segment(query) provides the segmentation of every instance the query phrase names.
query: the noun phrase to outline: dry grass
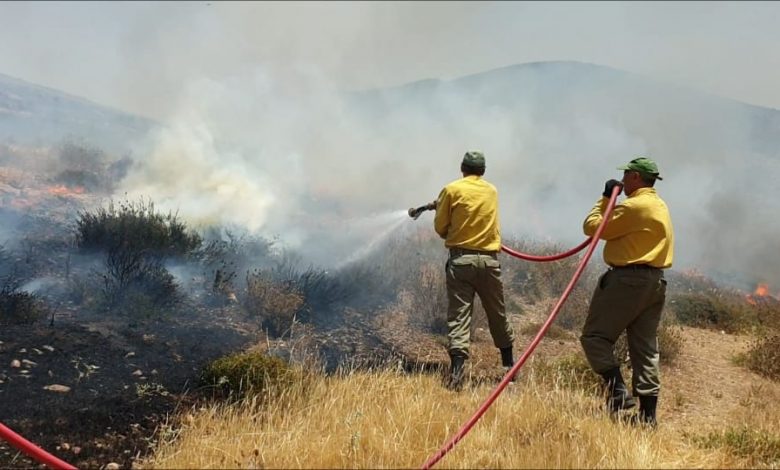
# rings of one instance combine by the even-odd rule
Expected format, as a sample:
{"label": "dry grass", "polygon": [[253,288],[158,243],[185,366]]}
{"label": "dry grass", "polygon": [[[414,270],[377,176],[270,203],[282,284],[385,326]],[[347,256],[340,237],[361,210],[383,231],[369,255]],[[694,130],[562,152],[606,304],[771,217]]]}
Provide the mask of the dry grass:
{"label": "dry grass", "polygon": [[[491,390],[488,385],[477,386],[459,394],[444,390],[437,376],[411,375],[385,370],[320,377],[303,389],[293,390],[268,406],[259,406],[255,400],[233,405],[216,405],[195,411],[183,419],[184,423],[178,432],[163,435],[153,458],[142,463],[142,467],[181,468],[400,468],[419,467],[450,437],[478,406]],[[674,430],[661,428],[652,432],[613,422],[599,411],[598,401],[589,394],[549,382],[529,379],[518,384],[501,396],[467,437],[440,462],[440,468],[646,468],[697,467],[720,468],[738,466],[743,460],[719,449],[707,449],[682,439]]]}

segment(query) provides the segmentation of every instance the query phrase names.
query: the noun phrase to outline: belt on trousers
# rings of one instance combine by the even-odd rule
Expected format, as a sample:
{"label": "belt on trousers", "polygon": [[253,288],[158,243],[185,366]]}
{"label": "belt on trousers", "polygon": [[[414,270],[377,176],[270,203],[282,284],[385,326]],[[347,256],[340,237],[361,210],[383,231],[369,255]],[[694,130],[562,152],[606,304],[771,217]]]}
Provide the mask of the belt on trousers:
{"label": "belt on trousers", "polygon": [[661,269],[647,264],[630,264],[632,265],[620,266],[611,266],[611,270],[644,270],[657,271],[661,271]]}
{"label": "belt on trousers", "polygon": [[497,258],[497,251],[488,251],[476,250],[460,248],[450,248],[449,251],[451,258],[460,256],[465,255],[473,254],[480,255],[489,256],[493,258]]}

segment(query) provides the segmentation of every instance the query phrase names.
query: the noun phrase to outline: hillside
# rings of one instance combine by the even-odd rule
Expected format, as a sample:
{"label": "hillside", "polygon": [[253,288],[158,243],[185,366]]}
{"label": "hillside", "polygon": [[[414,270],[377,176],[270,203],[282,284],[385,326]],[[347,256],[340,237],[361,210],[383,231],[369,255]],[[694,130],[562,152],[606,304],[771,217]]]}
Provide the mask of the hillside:
{"label": "hillside", "polygon": [[19,143],[46,145],[58,143],[65,138],[85,139],[107,151],[119,154],[124,153],[147,134],[156,125],[153,121],[109,108],[63,92],[0,74],[0,140],[10,139]]}

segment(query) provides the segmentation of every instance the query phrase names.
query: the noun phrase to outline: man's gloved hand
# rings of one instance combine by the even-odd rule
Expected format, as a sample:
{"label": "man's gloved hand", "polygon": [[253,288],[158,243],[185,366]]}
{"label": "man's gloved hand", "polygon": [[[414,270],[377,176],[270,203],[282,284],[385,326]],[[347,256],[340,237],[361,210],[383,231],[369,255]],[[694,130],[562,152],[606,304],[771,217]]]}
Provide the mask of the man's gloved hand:
{"label": "man's gloved hand", "polygon": [[611,197],[613,190],[614,186],[618,186],[622,189],[623,185],[620,181],[613,179],[611,179],[606,182],[605,187],[603,194],[604,197],[609,198]]}

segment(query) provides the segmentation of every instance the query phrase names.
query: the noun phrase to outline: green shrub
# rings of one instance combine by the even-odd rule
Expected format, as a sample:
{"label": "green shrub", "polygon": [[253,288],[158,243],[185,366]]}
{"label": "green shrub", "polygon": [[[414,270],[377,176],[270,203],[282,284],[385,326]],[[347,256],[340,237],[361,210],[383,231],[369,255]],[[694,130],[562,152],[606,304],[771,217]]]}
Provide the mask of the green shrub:
{"label": "green shrub", "polygon": [[750,346],[744,357],[744,364],[750,369],[763,376],[776,381],[780,380],[780,334],[776,333],[763,336],[755,340]]}
{"label": "green shrub", "polygon": [[737,333],[747,331],[759,325],[757,311],[746,300],[744,294],[723,289],[713,291],[697,292],[679,294],[671,298],[668,304],[680,323],[695,327],[721,330],[731,333]]}
{"label": "green shrub", "polygon": [[730,428],[720,432],[712,432],[704,436],[697,436],[692,439],[697,445],[706,449],[712,449],[723,448],[731,454],[748,459],[748,464],[752,466],[759,465],[775,468],[780,464],[780,436],[776,434],[763,429],[757,429],[744,426],[737,428]]}
{"label": "green shrub", "polygon": [[286,391],[295,383],[301,381],[301,374],[280,358],[273,357],[257,352],[242,352],[220,358],[207,365],[202,372],[200,381],[203,385],[213,387],[216,392],[227,397],[241,398],[253,395],[278,393]]}

